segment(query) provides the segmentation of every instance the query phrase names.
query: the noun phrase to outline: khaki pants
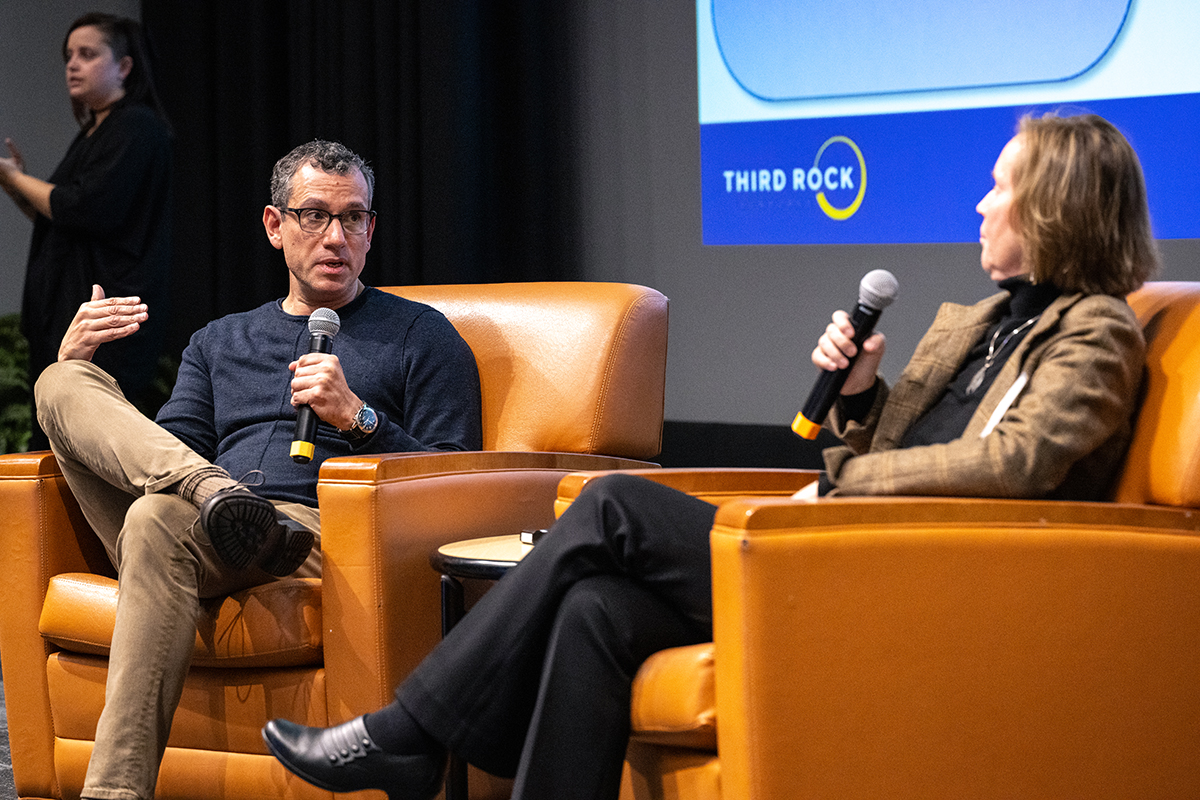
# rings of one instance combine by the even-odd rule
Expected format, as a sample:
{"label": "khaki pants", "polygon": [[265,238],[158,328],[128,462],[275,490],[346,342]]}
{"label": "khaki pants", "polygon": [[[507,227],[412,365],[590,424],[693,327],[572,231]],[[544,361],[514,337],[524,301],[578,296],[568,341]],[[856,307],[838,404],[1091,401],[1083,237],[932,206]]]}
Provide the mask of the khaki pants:
{"label": "khaki pants", "polygon": [[[106,685],[106,698],[83,790],[83,797],[148,800],[153,797],[159,766],[193,652],[200,599],[219,596],[276,579],[257,569],[234,570],[222,563],[199,527],[197,507],[165,489],[210,463],[131,406],[112,378],[89,362],[69,361],[54,364],[42,374],[35,388],[39,422],[48,435],[55,457],[84,515],[117,568],[120,590]],[[276,502],[276,506],[319,535],[319,511],[299,504]],[[296,577],[317,577],[320,573],[319,540]]]}

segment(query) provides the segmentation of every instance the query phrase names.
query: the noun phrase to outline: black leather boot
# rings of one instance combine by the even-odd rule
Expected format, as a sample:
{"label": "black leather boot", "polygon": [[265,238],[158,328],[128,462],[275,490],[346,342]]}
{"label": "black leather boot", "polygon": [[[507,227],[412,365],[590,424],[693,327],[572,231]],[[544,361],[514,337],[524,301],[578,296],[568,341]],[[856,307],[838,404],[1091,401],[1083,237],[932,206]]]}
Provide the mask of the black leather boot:
{"label": "black leather boot", "polygon": [[331,729],[306,727],[284,720],[272,720],[263,728],[263,737],[272,753],[290,771],[317,787],[336,792],[378,789],[386,792],[390,800],[429,800],[436,796],[444,779],[447,760],[446,752],[400,755],[384,752],[371,740],[361,716]]}

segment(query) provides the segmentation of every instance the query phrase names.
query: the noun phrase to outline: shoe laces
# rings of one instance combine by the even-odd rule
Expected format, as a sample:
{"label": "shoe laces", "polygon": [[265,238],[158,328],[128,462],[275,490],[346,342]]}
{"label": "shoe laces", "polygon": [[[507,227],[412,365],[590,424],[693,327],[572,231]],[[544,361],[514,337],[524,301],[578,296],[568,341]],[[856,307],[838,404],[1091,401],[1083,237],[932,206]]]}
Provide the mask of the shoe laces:
{"label": "shoe laces", "polygon": [[[255,469],[247,472],[237,481],[236,486],[239,488],[250,489],[259,487],[265,484],[265,473],[260,469]],[[257,479],[253,482],[250,480],[252,477]]]}

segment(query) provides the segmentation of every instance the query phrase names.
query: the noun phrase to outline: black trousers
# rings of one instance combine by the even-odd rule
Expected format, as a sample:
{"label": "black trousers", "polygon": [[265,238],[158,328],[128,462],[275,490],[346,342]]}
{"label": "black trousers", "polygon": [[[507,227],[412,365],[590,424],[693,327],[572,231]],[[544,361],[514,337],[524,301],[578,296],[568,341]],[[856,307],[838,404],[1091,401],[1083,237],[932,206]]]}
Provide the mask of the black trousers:
{"label": "black trousers", "polygon": [[591,483],[527,557],[494,586],[396,691],[397,701],[434,737],[467,761],[493,774],[517,778],[513,798],[617,798],[629,729],[631,684],[640,663],[657,650],[712,640],[710,531],[716,507],[653,482],[616,474]]}

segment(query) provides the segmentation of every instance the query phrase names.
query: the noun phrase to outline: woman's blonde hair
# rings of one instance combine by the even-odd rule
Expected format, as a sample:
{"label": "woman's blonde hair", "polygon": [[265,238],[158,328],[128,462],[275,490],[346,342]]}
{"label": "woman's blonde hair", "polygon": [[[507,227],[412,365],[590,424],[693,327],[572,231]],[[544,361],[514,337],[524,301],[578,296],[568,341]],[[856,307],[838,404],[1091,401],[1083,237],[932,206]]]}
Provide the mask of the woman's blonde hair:
{"label": "woman's blonde hair", "polygon": [[1013,171],[1014,196],[1011,211],[1013,222],[1024,238],[1026,255],[1034,282],[1054,284],[1064,291],[1123,296],[1138,288],[1158,270],[1158,255],[1151,228],[1143,176],[1138,158],[1127,140],[1111,123],[1096,115],[1061,116],[1049,114],[1040,117],[1026,116],[1021,121],[1018,135],[1023,147]]}

